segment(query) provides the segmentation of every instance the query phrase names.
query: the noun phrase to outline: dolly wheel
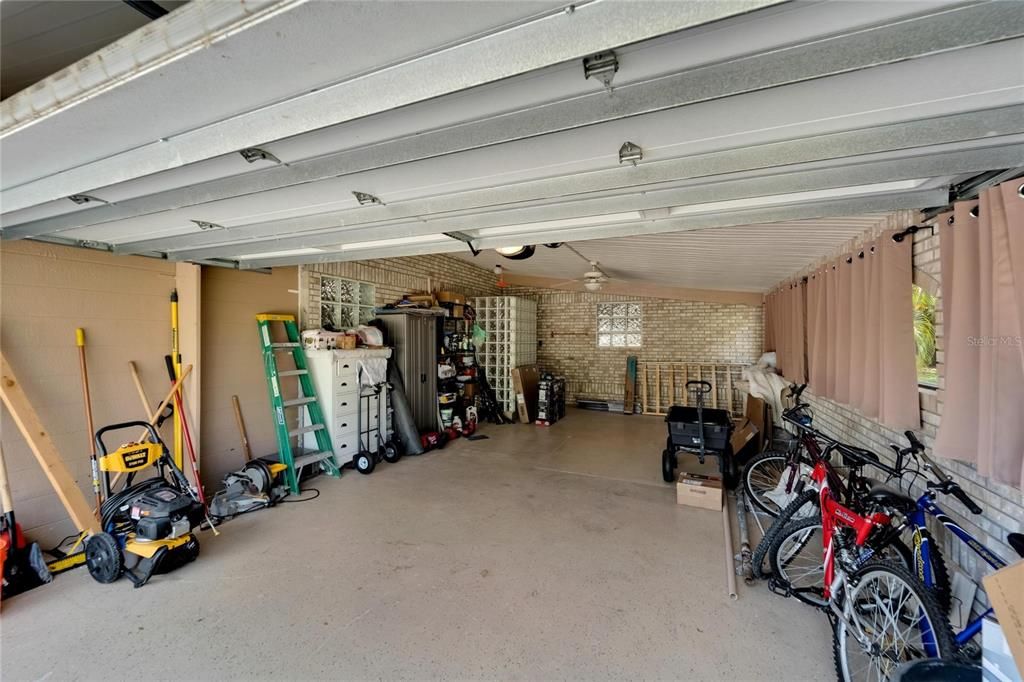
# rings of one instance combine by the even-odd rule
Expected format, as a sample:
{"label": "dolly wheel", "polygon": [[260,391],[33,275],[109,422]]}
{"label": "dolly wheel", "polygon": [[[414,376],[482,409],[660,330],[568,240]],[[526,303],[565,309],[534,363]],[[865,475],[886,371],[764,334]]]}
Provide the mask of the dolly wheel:
{"label": "dolly wheel", "polygon": [[662,466],[663,480],[668,483],[674,482],[675,477],[674,472],[675,466],[674,466],[672,453],[668,450],[664,450],[662,454]]}
{"label": "dolly wheel", "polygon": [[122,551],[116,539],[108,533],[102,532],[93,535],[87,540],[85,546],[86,564],[90,574],[96,581],[106,584],[116,581],[121,575],[124,569]]}
{"label": "dolly wheel", "polygon": [[363,474],[369,474],[373,472],[376,462],[374,457],[369,451],[360,451],[355,458],[355,466],[358,471]]}
{"label": "dolly wheel", "polygon": [[401,458],[401,453],[397,446],[391,441],[385,443],[382,449],[382,452],[384,460],[390,463],[397,463]]}

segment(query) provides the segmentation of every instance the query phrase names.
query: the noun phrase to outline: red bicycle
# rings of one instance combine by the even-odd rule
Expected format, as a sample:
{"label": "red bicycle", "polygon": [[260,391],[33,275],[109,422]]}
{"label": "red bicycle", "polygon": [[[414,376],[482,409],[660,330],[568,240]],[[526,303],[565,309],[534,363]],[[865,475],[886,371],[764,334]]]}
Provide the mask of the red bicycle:
{"label": "red bicycle", "polygon": [[[784,578],[792,594],[825,610],[833,621],[835,660],[840,680],[886,680],[904,662],[924,658],[952,658],[958,649],[948,621],[933,592],[925,587],[901,562],[884,560],[882,552],[891,547],[903,524],[892,522],[916,509],[916,500],[884,486],[872,487],[860,501],[866,511],[859,513],[841,503],[831,490],[828,463],[819,460],[811,475],[819,487],[820,521],[812,519],[795,524],[792,530],[783,534],[769,553],[774,573]],[[800,552],[818,537],[823,548],[819,560],[810,559],[812,552]],[[811,585],[800,578],[809,578],[817,584]]]}

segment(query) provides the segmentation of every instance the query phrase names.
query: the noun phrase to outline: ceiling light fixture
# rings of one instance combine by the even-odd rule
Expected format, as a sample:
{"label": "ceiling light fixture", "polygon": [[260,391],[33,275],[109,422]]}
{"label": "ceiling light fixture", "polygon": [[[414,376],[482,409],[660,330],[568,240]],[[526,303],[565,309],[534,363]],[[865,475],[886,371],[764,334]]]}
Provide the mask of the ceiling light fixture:
{"label": "ceiling light fixture", "polygon": [[500,247],[494,249],[498,254],[506,258],[514,260],[524,260],[533,256],[537,247],[530,245],[516,245],[518,246]]}

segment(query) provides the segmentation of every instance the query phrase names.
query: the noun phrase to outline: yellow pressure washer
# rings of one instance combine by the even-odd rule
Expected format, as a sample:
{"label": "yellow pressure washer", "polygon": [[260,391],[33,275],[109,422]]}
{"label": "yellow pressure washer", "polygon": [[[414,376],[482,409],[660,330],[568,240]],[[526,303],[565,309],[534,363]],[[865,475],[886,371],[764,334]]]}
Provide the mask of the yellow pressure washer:
{"label": "yellow pressure washer", "polygon": [[[103,500],[101,507],[101,532],[93,535],[86,541],[85,558],[89,572],[97,582],[112,583],[125,573],[137,588],[147,583],[153,574],[169,572],[196,559],[199,553],[199,541],[192,532],[205,518],[205,508],[180,468],[175,463],[155,428],[146,422],[134,421],[105,426],[96,432],[95,441],[99,452],[98,467],[101,473]],[[147,429],[150,442],[131,442],[110,453],[102,440],[105,433],[135,427]],[[125,474],[125,484],[116,492],[111,491],[110,473]],[[157,468],[157,475],[135,483],[136,474],[151,467]]]}

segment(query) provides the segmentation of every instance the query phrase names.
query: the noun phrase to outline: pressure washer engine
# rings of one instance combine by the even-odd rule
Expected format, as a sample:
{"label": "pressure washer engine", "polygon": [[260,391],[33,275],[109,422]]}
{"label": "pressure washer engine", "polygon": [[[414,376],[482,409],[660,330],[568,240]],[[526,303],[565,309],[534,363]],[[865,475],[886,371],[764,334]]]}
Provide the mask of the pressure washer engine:
{"label": "pressure washer engine", "polygon": [[[199,555],[199,541],[192,532],[205,518],[205,508],[185,476],[174,462],[155,428],[146,422],[134,421],[106,426],[95,433],[95,442],[101,455],[98,459],[102,488],[101,522],[102,532],[92,535],[85,545],[86,563],[92,578],[102,583],[114,583],[124,572],[137,588],[142,586],[155,574],[168,572],[194,560]],[[150,442],[134,442],[123,445],[109,453],[102,439],[108,432],[137,427],[146,428]],[[111,490],[111,473],[123,474],[126,482],[115,492]],[[155,467],[157,475],[135,483],[136,474],[150,467]]]}

